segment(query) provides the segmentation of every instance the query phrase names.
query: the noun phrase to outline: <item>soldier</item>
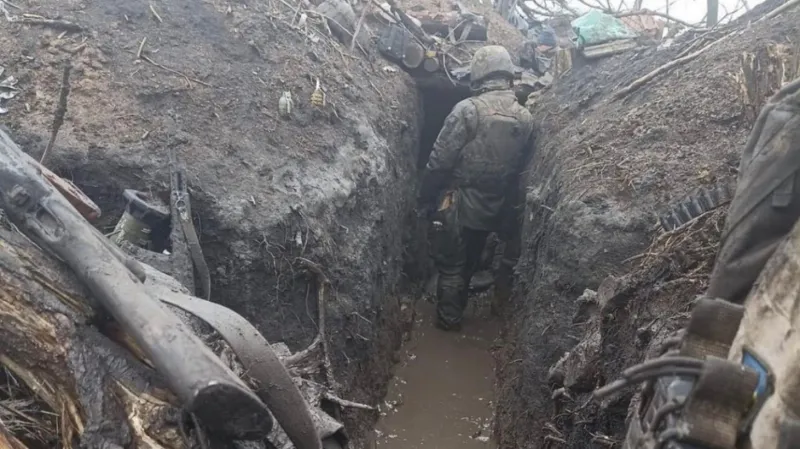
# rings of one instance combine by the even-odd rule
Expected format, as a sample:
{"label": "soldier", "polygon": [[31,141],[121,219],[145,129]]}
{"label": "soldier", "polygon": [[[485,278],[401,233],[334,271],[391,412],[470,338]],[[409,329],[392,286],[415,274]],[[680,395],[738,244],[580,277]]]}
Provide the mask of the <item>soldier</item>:
{"label": "soldier", "polygon": [[[687,328],[672,343],[670,352],[625,371],[624,379],[595,392],[601,397],[633,382],[648,380],[640,404],[630,423],[624,449],[678,448],[713,449],[745,448],[764,449],[800,447],[800,420],[787,410],[797,410],[798,387],[796,368],[789,365],[797,362],[796,327],[798,298],[795,255],[798,231],[765,272],[764,286],[755,283],[767,263],[794,227],[800,212],[800,78],[781,89],[766,105],[759,116],[743,152],[737,191],[729,210],[721,244],[706,294],[695,306]],[[746,297],[747,318],[742,322]]]}
{"label": "soldier", "polygon": [[[467,301],[469,282],[478,265],[488,234],[494,230],[508,235],[518,225],[519,195],[518,190],[520,170],[526,165],[532,146],[533,127],[531,114],[518,103],[512,88],[515,67],[507,51],[501,46],[486,46],[476,51],[471,64],[471,85],[473,96],[458,103],[446,119],[427,164],[419,199],[423,211],[434,216],[431,244],[432,256],[439,272],[437,287],[437,327],[446,330],[458,330]],[[497,280],[502,285],[509,284],[517,250],[510,252]]]}

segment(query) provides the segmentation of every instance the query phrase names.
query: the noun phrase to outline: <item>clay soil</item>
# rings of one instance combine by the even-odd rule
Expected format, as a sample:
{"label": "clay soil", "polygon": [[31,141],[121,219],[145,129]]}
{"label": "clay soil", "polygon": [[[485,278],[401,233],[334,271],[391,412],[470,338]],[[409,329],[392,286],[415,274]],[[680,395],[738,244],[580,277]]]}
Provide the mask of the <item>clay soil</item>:
{"label": "clay soil", "polygon": [[691,43],[678,43],[664,50],[647,49],[580,66],[532,106],[540,129],[537,152],[529,173],[524,244],[514,301],[507,307],[506,351],[498,364],[499,387],[497,433],[501,446],[526,448],[557,447],[584,448],[609,447],[620,442],[633,392],[598,405],[589,396],[593,389],[615,379],[620,370],[641,360],[662,338],[685,323],[693,298],[704,291],[724,221],[724,206],[675,232],[665,234],[658,224],[658,214],[701,187],[735,181],[739,155],[752,124],[752,115],[741,99],[740,56],[744,52],[756,54],[775,44],[787,44],[800,38],[800,11],[795,10],[747,28],[744,21],[757,19],[762,10],[736,24],[734,34],[694,60],[656,78],[626,97],[614,100],[613,92],[681,54]]}

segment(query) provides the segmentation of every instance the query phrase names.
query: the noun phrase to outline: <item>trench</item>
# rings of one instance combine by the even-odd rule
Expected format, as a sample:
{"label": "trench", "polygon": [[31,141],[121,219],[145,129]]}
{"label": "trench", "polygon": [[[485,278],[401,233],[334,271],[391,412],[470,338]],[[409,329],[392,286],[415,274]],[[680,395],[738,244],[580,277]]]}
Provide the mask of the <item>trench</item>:
{"label": "trench", "polygon": [[[350,360],[333,360],[343,376],[357,371],[350,382],[367,395],[353,397],[367,403],[378,403],[379,413],[369,415],[333,410],[332,414],[341,418],[347,429],[352,447],[411,448],[496,448],[493,438],[495,397],[494,352],[498,345],[503,323],[491,314],[489,306],[491,291],[471,294],[461,332],[444,332],[434,327],[435,310],[432,266],[426,250],[418,249],[425,244],[419,221],[412,220],[404,226],[406,246],[418,247],[402,258],[403,280],[395,296],[412,296],[403,304],[394,297],[376,298],[380,302],[392,304],[374,318],[372,329],[346,341],[343,351],[366,359],[358,361],[358,368],[352,368]],[[251,319],[270,341],[288,343],[294,350],[304,347],[312,340],[314,307],[308,309],[308,283],[298,276],[284,280],[265,277],[263,273],[272,271],[265,261],[253,271],[224,272],[220,269],[236,258],[227,247],[230,242],[241,240],[243,236],[216,228],[213,206],[200,191],[193,193],[192,207],[206,260],[215,274],[212,289],[218,301]],[[59,173],[68,177],[102,208],[104,213],[97,227],[104,233],[111,232],[126,207],[121,191],[125,188],[146,190],[151,187],[130,173],[115,177],[90,164]],[[424,167],[446,118],[454,106],[469,95],[468,89],[419,86],[423,115],[415,163],[419,175]],[[274,326],[272,321],[259,321],[258,317],[265,304],[246,304],[255,295],[251,291],[270,285],[276,281],[287,301],[276,309],[285,319],[282,326]],[[348,322],[338,321],[328,325],[347,330]],[[412,309],[411,318],[401,312],[404,306]],[[296,224],[281,232],[294,235]],[[165,199],[168,193],[160,187],[156,193]],[[358,326],[364,319],[352,318]],[[419,182],[419,176],[412,176],[412,181]],[[368,196],[372,193],[364,190],[361,194]],[[255,313],[247,309],[257,306]]]}
{"label": "trench", "polygon": [[[431,277],[415,280],[421,284],[423,294],[413,301],[414,321],[410,332],[398,351],[386,395],[380,403],[380,416],[375,427],[374,446],[387,449],[438,448],[444,449],[496,447],[492,439],[495,377],[493,351],[498,345],[502,324],[500,319],[492,316],[489,307],[491,291],[471,293],[469,304],[464,316],[463,327],[460,332],[446,332],[435,328],[435,274],[429,273]],[[424,123],[421,131],[417,167],[422,172],[446,118],[454,106],[469,95],[468,89],[420,85],[419,91],[423,101]]]}

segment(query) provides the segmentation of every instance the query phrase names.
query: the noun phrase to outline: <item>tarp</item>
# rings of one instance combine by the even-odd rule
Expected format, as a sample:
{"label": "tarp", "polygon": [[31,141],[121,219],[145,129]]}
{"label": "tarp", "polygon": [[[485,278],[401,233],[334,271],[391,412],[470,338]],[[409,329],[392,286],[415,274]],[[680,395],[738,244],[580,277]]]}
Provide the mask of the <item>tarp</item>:
{"label": "tarp", "polygon": [[577,36],[577,41],[578,47],[596,45],[615,40],[636,38],[637,34],[625,25],[623,21],[615,17],[597,10],[592,10],[587,13],[573,20],[571,24]]}

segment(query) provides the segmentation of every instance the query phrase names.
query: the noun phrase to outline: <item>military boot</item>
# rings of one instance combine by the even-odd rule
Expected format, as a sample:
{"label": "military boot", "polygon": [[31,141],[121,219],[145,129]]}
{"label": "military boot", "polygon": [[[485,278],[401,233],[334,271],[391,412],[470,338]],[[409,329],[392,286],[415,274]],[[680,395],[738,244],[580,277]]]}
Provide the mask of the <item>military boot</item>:
{"label": "military boot", "polygon": [[440,272],[437,287],[437,314],[436,327],[445,330],[450,330],[457,331],[461,329],[461,322],[466,304],[467,290],[464,285],[463,279],[461,274],[448,274]]}
{"label": "military boot", "polygon": [[495,275],[495,289],[491,304],[491,311],[494,316],[500,316],[503,306],[507,304],[511,296],[513,284],[514,268],[516,261],[509,261],[504,258],[501,262]]}
{"label": "military boot", "polygon": [[623,378],[596,391],[595,397],[604,397],[630,385],[645,382],[640,404],[630,422],[623,449],[734,449],[742,428],[744,416],[749,409],[759,380],[758,374],[739,363],[728,361],[727,356],[743,315],[743,308],[725,301],[702,298],[695,307],[687,328],[665,344],[665,351],[660,357],[643,362],[624,371]]}

